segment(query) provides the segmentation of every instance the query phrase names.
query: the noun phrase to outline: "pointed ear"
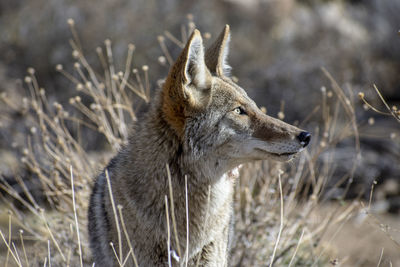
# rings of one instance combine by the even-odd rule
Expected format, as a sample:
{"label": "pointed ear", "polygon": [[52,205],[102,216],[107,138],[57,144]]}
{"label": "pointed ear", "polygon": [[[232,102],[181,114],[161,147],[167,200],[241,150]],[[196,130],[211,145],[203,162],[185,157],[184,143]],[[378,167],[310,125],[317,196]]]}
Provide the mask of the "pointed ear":
{"label": "pointed ear", "polygon": [[180,101],[184,101],[186,105],[198,106],[204,104],[204,101],[210,93],[211,81],[211,75],[205,63],[203,41],[200,33],[196,28],[191,35],[185,47],[171,69],[167,78],[167,88],[163,88],[168,90],[170,95],[174,95],[179,98]]}
{"label": "pointed ear", "polygon": [[203,41],[200,32],[196,29],[195,29],[188,41],[186,46],[183,52],[185,62],[184,67],[184,78],[186,86],[190,85],[194,86],[196,90],[201,90],[209,88],[211,80],[210,79],[210,74],[207,68],[205,63]]}
{"label": "pointed ear", "polygon": [[222,32],[213,44],[207,49],[205,58],[206,64],[210,71],[215,74],[219,76],[229,76],[231,68],[227,63],[227,59],[229,51],[230,33],[230,29],[229,25],[226,25]]}
{"label": "pointed ear", "polygon": [[199,31],[196,28],[187,42],[185,47],[176,61],[171,68],[166,80],[162,93],[162,107],[167,120],[180,135],[183,130],[186,116],[191,112],[207,107],[211,97],[211,87],[212,77],[205,63],[203,41]]}

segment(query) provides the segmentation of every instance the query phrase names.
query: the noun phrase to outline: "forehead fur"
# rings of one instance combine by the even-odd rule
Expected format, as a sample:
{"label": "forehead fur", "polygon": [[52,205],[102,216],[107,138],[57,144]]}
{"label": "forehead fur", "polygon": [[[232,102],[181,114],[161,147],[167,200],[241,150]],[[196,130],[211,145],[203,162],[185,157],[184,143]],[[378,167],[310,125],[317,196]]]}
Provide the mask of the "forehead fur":
{"label": "forehead fur", "polygon": [[218,77],[213,77],[212,86],[212,98],[211,105],[215,105],[222,109],[223,108],[231,108],[230,105],[236,105],[248,102],[254,103],[247,95],[245,91],[240,87],[231,81],[227,81]]}

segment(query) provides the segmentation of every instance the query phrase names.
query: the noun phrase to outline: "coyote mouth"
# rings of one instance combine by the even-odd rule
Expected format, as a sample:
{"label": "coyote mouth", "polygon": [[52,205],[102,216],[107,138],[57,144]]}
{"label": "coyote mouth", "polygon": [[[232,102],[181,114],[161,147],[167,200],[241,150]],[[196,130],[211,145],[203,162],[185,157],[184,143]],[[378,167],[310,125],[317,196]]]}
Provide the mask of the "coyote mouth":
{"label": "coyote mouth", "polygon": [[255,149],[259,151],[260,151],[274,157],[279,158],[289,158],[294,155],[298,153],[299,152],[301,151],[291,152],[278,153],[270,152],[266,150],[258,148]]}
{"label": "coyote mouth", "polygon": [[293,152],[281,153],[276,153],[266,152],[275,156],[289,156],[297,154],[297,152]]}

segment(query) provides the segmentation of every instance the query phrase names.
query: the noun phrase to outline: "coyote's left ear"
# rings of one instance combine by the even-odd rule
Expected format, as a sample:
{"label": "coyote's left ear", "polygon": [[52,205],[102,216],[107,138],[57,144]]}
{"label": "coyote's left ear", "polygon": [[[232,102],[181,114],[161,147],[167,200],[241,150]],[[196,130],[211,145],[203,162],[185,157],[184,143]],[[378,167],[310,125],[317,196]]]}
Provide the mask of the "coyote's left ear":
{"label": "coyote's left ear", "polygon": [[229,51],[230,33],[230,29],[229,25],[226,25],[222,32],[213,44],[207,49],[205,57],[206,64],[210,71],[215,74],[219,76],[229,76],[231,68],[227,63],[227,59]]}
{"label": "coyote's left ear", "polygon": [[188,86],[192,85],[197,89],[193,90],[186,88],[187,94],[195,93],[192,91],[201,91],[209,89],[211,82],[209,70],[207,68],[205,62],[203,42],[200,32],[196,28],[190,37],[184,50],[182,53],[185,59],[184,68],[184,85]]}
{"label": "coyote's left ear", "polygon": [[203,41],[200,33],[196,28],[189,38],[185,47],[171,69],[164,87],[164,91],[167,91],[169,97],[173,98],[175,103],[180,102],[186,106],[186,108],[199,108],[207,106],[210,97],[211,79],[211,75],[205,63]]}
{"label": "coyote's left ear", "polygon": [[187,113],[201,110],[207,107],[211,98],[211,89],[212,77],[205,63],[203,41],[199,31],[195,29],[189,38],[185,47],[176,61],[171,68],[163,88],[163,110],[167,120],[178,133],[182,134]]}

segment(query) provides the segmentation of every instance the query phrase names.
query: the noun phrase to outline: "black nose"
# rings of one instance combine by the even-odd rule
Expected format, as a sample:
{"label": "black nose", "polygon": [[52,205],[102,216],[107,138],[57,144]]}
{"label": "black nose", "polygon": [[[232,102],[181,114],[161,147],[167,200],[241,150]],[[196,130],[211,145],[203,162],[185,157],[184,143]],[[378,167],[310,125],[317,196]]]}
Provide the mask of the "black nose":
{"label": "black nose", "polygon": [[304,131],[300,133],[297,137],[299,141],[300,141],[304,148],[305,147],[309,144],[309,143],[311,139],[311,134],[307,132]]}

